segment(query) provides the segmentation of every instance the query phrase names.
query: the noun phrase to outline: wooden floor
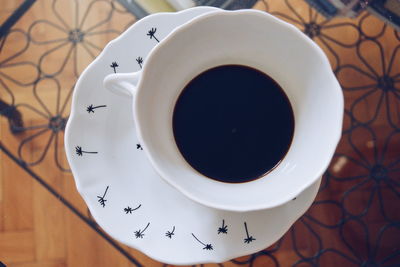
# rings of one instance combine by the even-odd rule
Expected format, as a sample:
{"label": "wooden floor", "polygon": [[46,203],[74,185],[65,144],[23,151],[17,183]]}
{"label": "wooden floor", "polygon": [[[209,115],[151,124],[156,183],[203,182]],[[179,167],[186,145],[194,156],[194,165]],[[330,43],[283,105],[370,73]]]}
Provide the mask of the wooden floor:
{"label": "wooden floor", "polygon": [[[0,153],[0,260],[9,266],[24,267],[91,267],[132,266],[132,263],[60,202],[41,185],[8,157],[4,153]],[[86,206],[76,189],[71,173],[63,172],[55,165],[54,156],[57,147],[60,160],[63,166],[67,166],[63,152],[63,142],[59,141],[56,145],[53,141],[43,161],[31,168],[58,192],[65,196],[83,215],[88,215]],[[41,18],[56,21],[51,11],[51,0],[38,1],[17,26],[27,31],[33,20]],[[0,118],[0,140],[12,153],[17,154],[21,141],[30,136],[35,130],[17,135],[10,134],[7,119]],[[21,153],[25,159],[32,162],[40,158],[46,146],[51,132],[42,135],[23,146]],[[26,87],[7,83],[13,90],[17,103],[28,103],[37,108],[43,110],[31,87]],[[61,99],[65,100],[75,80],[73,63],[68,62],[62,75],[57,76],[57,80],[63,85],[60,91]],[[58,97],[54,88],[56,81],[49,79],[38,86],[38,93],[44,103],[55,103],[54,99]],[[19,60],[39,61],[39,55],[52,45],[33,45]],[[161,266],[163,265],[134,250],[120,245],[137,259],[143,266]],[[0,59],[12,54],[24,45],[22,39],[17,37],[8,42],[8,47],[0,54]],[[129,14],[121,13],[119,19],[110,21],[107,25],[121,30],[133,20]],[[20,1],[2,1],[0,9],[0,21],[3,21]],[[295,261],[296,255],[288,248],[277,255],[282,266],[287,266]],[[44,120],[36,112],[24,112],[24,121],[26,125],[40,125]],[[59,52],[51,56],[46,68],[59,68],[59,64],[63,59],[63,53]],[[8,70],[10,75],[25,75],[27,80],[35,78],[35,69],[27,66],[25,73],[12,73],[12,69]],[[62,12],[68,14],[74,12],[73,1],[62,0]],[[78,68],[82,69],[93,59],[87,54],[82,54],[77,63]],[[52,34],[44,27],[35,29],[39,31],[36,35],[44,40]],[[101,47],[116,35],[111,34],[97,39],[97,45]],[[257,261],[254,266],[269,266],[273,263],[265,257]],[[9,96],[4,91],[0,91],[0,98],[9,101]],[[86,1],[80,1],[82,11],[87,5]],[[63,115],[68,114],[69,104],[68,100],[66,110]],[[263,9],[264,5],[260,2],[256,7]],[[224,266],[238,266],[232,263],[228,263]],[[58,137],[61,141],[63,135],[61,131]],[[50,104],[50,111],[56,108]],[[87,20],[96,19],[95,15]],[[38,54],[28,51],[38,51]]]}
{"label": "wooden floor", "polygon": [[[8,266],[23,267],[50,267],[133,266],[132,263],[60,202],[41,185],[3,153],[0,153],[0,261]],[[53,141],[44,160],[31,168],[58,192],[67,198],[84,215],[88,216],[87,207],[77,192],[71,173],[61,172],[54,163],[55,146]],[[43,19],[59,23],[51,7],[52,1],[36,1],[32,8],[15,27],[27,30],[34,20]],[[12,135],[9,130],[8,120],[0,118],[0,140],[13,154],[17,154],[21,141],[35,133],[35,129],[19,135]],[[51,133],[48,132],[26,144],[21,152],[25,160],[34,161],[40,157]],[[33,93],[32,86],[28,87],[20,86],[6,80],[6,84],[12,89],[17,103],[27,103],[43,111]],[[38,85],[38,94],[53,113],[56,94],[55,81],[49,79]],[[63,101],[76,80],[74,76],[72,62],[68,62],[62,74],[57,76],[57,80],[62,86],[60,93]],[[0,61],[20,51],[26,44],[26,40],[17,34],[10,37],[0,56]],[[52,44],[46,45],[38,45],[30,44],[29,49],[18,57],[18,61],[30,61],[36,64],[39,60],[39,55],[50,49]],[[2,23],[22,0],[17,1],[2,1],[0,5],[0,22]],[[135,20],[128,14],[120,14],[118,22],[114,20],[107,23],[106,27],[121,30]],[[132,249],[120,245],[145,266],[160,266],[161,264]],[[47,123],[36,112],[23,112],[25,126]],[[74,1],[62,0],[58,9],[63,17],[74,17]],[[25,73],[13,73],[12,68],[6,70],[11,77],[22,75],[28,80],[34,80],[38,72],[27,64]],[[43,24],[36,28],[35,36],[39,39],[54,38],[55,28],[51,33]],[[52,54],[46,67],[54,67],[64,59],[66,51],[60,51]],[[81,54],[77,63],[81,70],[93,59],[87,54]],[[111,33],[95,40],[101,48],[117,35]],[[89,14],[86,21],[98,21],[103,14]],[[11,101],[10,97],[4,90],[0,91],[0,98],[7,102]],[[89,1],[79,1],[81,11],[87,8]],[[62,140],[58,144],[58,153],[64,153]],[[68,100],[67,109],[63,115],[68,115],[70,103]],[[65,157],[61,155],[61,160],[66,167]],[[58,138],[64,139],[61,131]]]}

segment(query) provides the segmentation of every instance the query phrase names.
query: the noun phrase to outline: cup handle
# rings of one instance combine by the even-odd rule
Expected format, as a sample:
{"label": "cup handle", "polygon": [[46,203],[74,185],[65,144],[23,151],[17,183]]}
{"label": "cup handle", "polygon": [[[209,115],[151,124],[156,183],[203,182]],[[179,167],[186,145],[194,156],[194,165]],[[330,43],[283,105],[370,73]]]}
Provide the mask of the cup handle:
{"label": "cup handle", "polygon": [[105,87],[105,88],[118,95],[132,97],[136,95],[137,89],[137,85],[139,81],[141,75],[141,71],[137,71],[139,72],[129,73],[119,73],[111,74],[105,77],[103,83]]}

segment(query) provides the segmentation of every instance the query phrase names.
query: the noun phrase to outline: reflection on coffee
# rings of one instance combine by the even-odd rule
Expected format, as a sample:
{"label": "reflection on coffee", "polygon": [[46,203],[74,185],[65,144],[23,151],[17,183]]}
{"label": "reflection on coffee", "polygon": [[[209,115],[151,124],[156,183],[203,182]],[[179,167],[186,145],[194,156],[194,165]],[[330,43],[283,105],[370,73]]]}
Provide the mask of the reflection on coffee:
{"label": "reflection on coffee", "polygon": [[189,82],[182,91],[176,103],[173,115],[173,130],[176,143],[182,155],[193,168],[205,176],[222,182],[233,183],[239,183],[251,181],[264,175],[277,166],[286,154],[291,144],[294,132],[294,117],[291,105],[286,95],[280,86],[271,77],[256,69],[240,65],[222,65],[204,71]]}

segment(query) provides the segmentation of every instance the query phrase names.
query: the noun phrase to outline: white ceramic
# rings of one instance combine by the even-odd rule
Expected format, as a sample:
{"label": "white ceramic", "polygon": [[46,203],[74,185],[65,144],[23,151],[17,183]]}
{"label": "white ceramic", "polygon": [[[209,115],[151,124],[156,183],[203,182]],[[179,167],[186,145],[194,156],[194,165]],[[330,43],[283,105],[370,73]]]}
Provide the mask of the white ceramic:
{"label": "white ceramic", "polygon": [[[206,207],[190,200],[162,180],[153,168],[140,146],[131,115],[132,99],[113,95],[103,87],[103,78],[113,72],[112,61],[117,63],[116,72],[132,72],[140,69],[136,59],[141,56],[144,61],[157,42],[146,35],[152,27],[157,28],[156,36],[161,40],[176,27],[196,16],[215,9],[202,7],[176,13],[163,13],[149,16],[137,22],[120,37],[105,48],[101,54],[82,74],[76,86],[73,97],[71,114],[66,128],[65,145],[68,160],[75,179],[77,188],[98,224],[111,236],[117,240],[142,252],[159,261],[172,264],[194,264],[210,262],[222,262],[232,258],[256,252],[269,246],[281,237],[289,228],[310,206],[319,188],[320,180],[316,181],[296,198],[281,206],[264,211],[241,213],[222,211]],[[244,225],[246,221],[248,237]]]}
{"label": "white ceramic", "polygon": [[[331,69],[328,59],[317,45],[295,27],[264,12],[252,10],[210,12],[179,27],[158,45],[149,55],[141,71],[132,73],[123,73],[111,74],[105,78],[105,87],[116,91],[127,92],[134,97],[133,114],[137,132],[146,153],[154,167],[165,180],[191,199],[209,207],[240,212],[276,207],[289,201],[317,180],[327,168],[335,150],[341,135],[343,112],[343,95],[339,84]],[[277,81],[285,91],[292,105],[295,117],[295,131],[291,146],[286,156],[274,170],[263,177],[250,182],[237,184],[221,182],[206,178],[187,163],[181,154],[174,140],[172,125],[172,115],[176,101],[182,90],[189,81],[202,72],[212,67],[226,64],[240,64],[250,66],[265,72]],[[121,41],[127,37],[121,36]]]}

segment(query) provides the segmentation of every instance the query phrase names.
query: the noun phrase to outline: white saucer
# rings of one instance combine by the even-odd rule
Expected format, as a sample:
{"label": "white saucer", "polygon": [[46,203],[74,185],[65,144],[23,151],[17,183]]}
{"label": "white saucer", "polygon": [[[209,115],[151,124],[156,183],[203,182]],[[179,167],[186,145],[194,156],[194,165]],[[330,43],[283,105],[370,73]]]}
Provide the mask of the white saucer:
{"label": "white saucer", "polygon": [[[256,212],[236,213],[212,209],[193,202],[163,181],[154,171],[138,143],[132,120],[130,99],[117,96],[107,91],[102,85],[104,77],[113,71],[113,62],[117,63],[116,72],[131,72],[139,70],[139,57],[145,61],[147,55],[158,42],[155,38],[150,39],[147,34],[152,28],[156,29],[154,36],[160,41],[176,27],[201,14],[217,10],[210,7],[201,7],[175,13],[162,13],[151,15],[137,22],[123,34],[129,37],[122,42],[114,40],[84,72],[77,83],[74,94],[71,114],[66,128],[65,141],[67,156],[79,191],[97,222],[106,232],[117,240],[142,252],[159,261],[172,264],[193,264],[225,261],[237,257],[253,253],[265,248],[277,241],[310,206],[317,193],[321,178],[292,201],[276,208]],[[116,49],[125,51],[125,56],[121,58],[112,57]]]}

